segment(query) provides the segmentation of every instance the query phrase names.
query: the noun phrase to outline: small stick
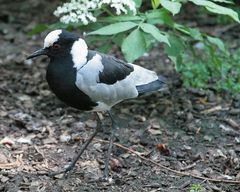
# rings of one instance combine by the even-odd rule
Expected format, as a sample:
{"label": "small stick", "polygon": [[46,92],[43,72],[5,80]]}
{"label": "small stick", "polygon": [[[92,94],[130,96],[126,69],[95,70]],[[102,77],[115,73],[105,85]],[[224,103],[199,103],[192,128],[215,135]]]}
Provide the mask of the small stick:
{"label": "small stick", "polygon": [[[145,161],[147,161],[157,166],[174,173],[178,175],[184,176],[188,176],[203,180],[215,182],[219,182],[235,184],[240,184],[240,180],[231,180],[217,179],[209,178],[201,176],[196,175],[191,173],[179,171],[172,169],[154,161],[150,159],[143,157],[140,153],[122,145],[117,143],[113,143],[113,145],[114,145],[125,150],[130,152],[131,153],[136,155],[141,159]],[[103,143],[107,143],[109,142],[101,139],[95,139],[93,140],[98,141]]]}

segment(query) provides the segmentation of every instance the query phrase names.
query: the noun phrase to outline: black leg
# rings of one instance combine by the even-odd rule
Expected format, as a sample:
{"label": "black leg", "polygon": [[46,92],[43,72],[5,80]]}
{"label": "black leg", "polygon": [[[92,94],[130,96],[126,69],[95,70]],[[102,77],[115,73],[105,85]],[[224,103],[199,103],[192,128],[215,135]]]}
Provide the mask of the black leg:
{"label": "black leg", "polygon": [[96,111],[95,115],[96,113],[97,121],[97,126],[94,132],[91,136],[84,144],[81,149],[68,167],[64,170],[57,172],[51,173],[48,175],[53,176],[58,175],[64,173],[67,178],[70,176],[76,163],[82,154],[91,142],[93,139],[102,128],[101,123],[101,121]]}
{"label": "black leg", "polygon": [[114,137],[115,137],[115,133],[116,131],[117,125],[110,111],[108,111],[109,116],[111,120],[112,125],[111,130],[111,137],[110,135],[109,145],[105,161],[104,177],[104,179],[108,180],[109,174],[109,163],[111,156],[112,149]]}

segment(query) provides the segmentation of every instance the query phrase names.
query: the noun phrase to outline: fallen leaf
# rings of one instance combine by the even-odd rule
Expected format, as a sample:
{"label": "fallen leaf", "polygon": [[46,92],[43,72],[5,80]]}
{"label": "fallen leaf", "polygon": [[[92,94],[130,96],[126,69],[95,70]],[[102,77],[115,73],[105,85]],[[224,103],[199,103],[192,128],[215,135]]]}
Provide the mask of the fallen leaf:
{"label": "fallen leaf", "polygon": [[61,135],[60,136],[60,141],[63,142],[69,142],[71,139],[71,135],[70,135],[66,133],[65,133]]}
{"label": "fallen leaf", "polygon": [[79,165],[81,170],[85,172],[83,173],[87,176],[86,177],[93,179],[98,179],[100,178],[102,173],[100,169],[100,166],[97,160],[89,160],[85,161],[78,161],[78,165]]}
{"label": "fallen leaf", "polygon": [[10,179],[8,177],[1,175],[0,178],[1,183],[4,183],[8,181]]}
{"label": "fallen leaf", "polygon": [[0,142],[0,144],[5,145],[7,145],[11,146],[15,144],[14,140],[7,137],[3,138]]}
{"label": "fallen leaf", "polygon": [[0,154],[0,164],[8,163],[8,156],[7,158],[6,153],[5,155],[1,149]]}
{"label": "fallen leaf", "polygon": [[162,133],[162,131],[158,129],[153,128],[149,128],[148,130],[150,134],[155,135],[161,135]]}
{"label": "fallen leaf", "polygon": [[119,160],[121,159],[112,158],[110,162],[110,166],[112,170],[116,172],[120,172],[123,166],[123,161]]}
{"label": "fallen leaf", "polygon": [[57,143],[57,140],[53,137],[49,137],[51,138],[47,138],[43,140],[43,143],[46,144],[53,144]]}
{"label": "fallen leaf", "polygon": [[32,143],[31,138],[25,137],[21,137],[15,141],[22,144],[27,144],[31,145]]}
{"label": "fallen leaf", "polygon": [[161,132],[160,128],[159,122],[155,121],[157,120],[152,120],[152,121],[148,127],[147,129],[150,134],[155,135],[161,135],[162,134],[162,130]]}
{"label": "fallen leaf", "polygon": [[135,115],[134,118],[135,120],[141,122],[145,122],[146,121],[146,117],[144,116],[139,115]]}
{"label": "fallen leaf", "polygon": [[3,117],[7,116],[8,113],[5,111],[0,110],[0,116]]}
{"label": "fallen leaf", "polygon": [[166,144],[157,144],[156,148],[157,148],[158,151],[165,155],[169,156],[170,155],[170,151],[167,146]]}
{"label": "fallen leaf", "polygon": [[88,120],[85,122],[86,126],[91,128],[95,128],[97,125],[96,121],[89,119],[91,120]]}

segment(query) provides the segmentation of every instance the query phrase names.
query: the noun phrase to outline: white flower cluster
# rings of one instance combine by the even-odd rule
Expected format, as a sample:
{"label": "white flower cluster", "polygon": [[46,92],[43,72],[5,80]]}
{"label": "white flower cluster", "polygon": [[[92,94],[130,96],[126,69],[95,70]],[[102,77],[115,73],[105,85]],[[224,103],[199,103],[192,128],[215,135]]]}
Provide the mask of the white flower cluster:
{"label": "white flower cluster", "polygon": [[136,6],[134,0],[101,0],[103,1],[99,1],[100,8],[103,4],[106,4],[115,9],[116,10],[116,14],[119,15],[122,13],[127,14],[128,11],[127,11],[126,7],[134,13],[132,14],[136,14]]}
{"label": "white flower cluster", "polygon": [[96,18],[93,14],[94,10],[100,9],[104,6],[108,6],[115,9],[117,15],[123,14],[121,13],[127,14],[129,10],[133,12],[133,14],[136,14],[136,8],[134,0],[70,0],[70,2],[66,3],[65,3],[61,6],[60,6],[54,11],[54,15],[58,17],[60,17],[60,21],[67,24],[70,23],[76,23],[80,21],[81,22],[85,25],[86,25],[90,22],[96,22]]}

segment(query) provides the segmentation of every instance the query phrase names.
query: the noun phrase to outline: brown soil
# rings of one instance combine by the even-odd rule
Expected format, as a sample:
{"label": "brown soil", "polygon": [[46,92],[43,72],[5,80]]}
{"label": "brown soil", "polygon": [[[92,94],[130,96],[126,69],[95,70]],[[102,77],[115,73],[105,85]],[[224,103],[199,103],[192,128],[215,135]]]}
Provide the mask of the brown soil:
{"label": "brown soil", "polygon": [[[179,79],[173,71],[172,66],[166,56],[159,52],[159,48],[155,48],[148,56],[136,62],[169,77],[171,84],[169,91],[141,97],[135,100],[128,100],[114,107],[113,111],[119,125],[115,142],[128,148],[128,151],[119,146],[114,145],[110,174],[113,179],[111,183],[97,181],[102,175],[104,167],[103,163],[107,145],[104,141],[108,139],[110,126],[107,115],[103,113],[105,132],[100,134],[88,148],[83,155],[72,175],[68,180],[60,177],[49,178],[45,173],[62,169],[71,161],[78,149],[93,131],[96,125],[94,117],[91,113],[80,112],[64,105],[50,92],[45,79],[45,74],[47,59],[41,58],[31,61],[25,61],[26,55],[41,47],[44,34],[32,36],[26,35],[35,24],[43,22],[49,23],[55,19],[51,14],[57,4],[46,1],[24,0],[26,1],[6,1],[0,4],[0,95],[0,191],[91,191],[160,191],[165,192],[190,191],[191,184],[201,184],[206,191],[218,191],[235,192],[240,191],[240,96],[219,95],[214,92],[183,88]],[[227,183],[230,179],[239,183]],[[138,155],[131,153],[130,149],[136,151]],[[183,172],[189,174],[188,176],[175,172]],[[140,158],[139,154],[146,159]]]}

